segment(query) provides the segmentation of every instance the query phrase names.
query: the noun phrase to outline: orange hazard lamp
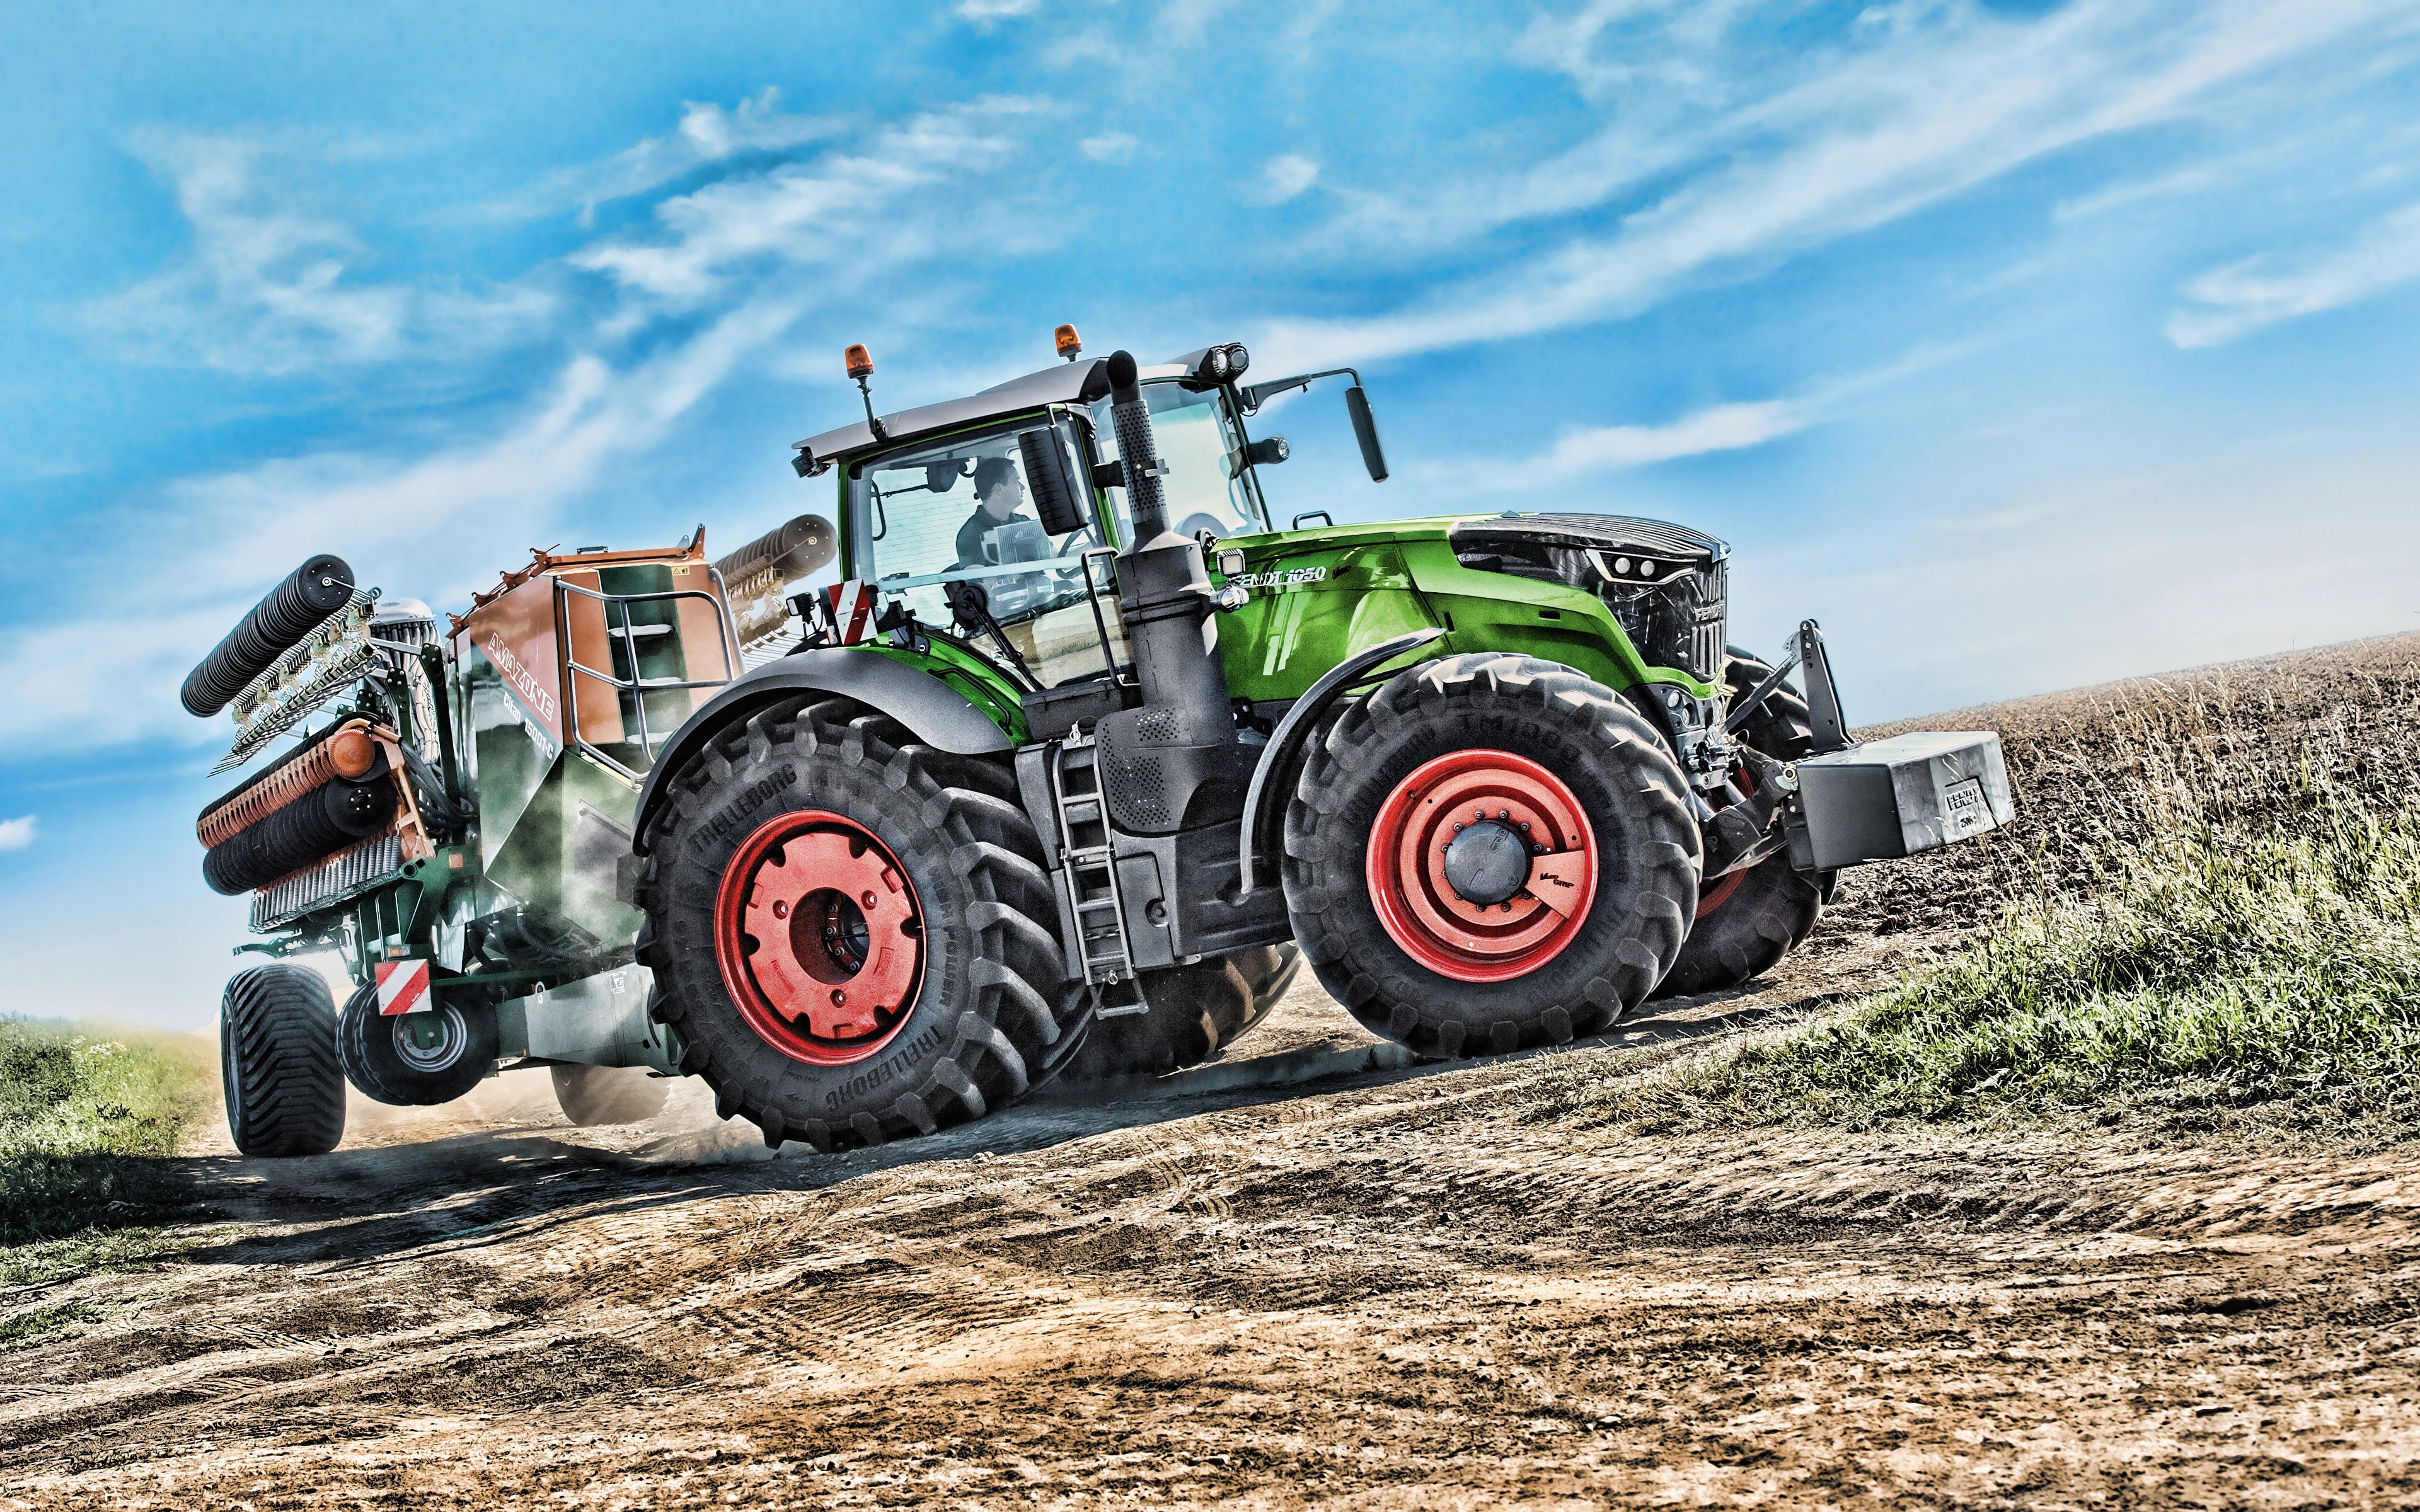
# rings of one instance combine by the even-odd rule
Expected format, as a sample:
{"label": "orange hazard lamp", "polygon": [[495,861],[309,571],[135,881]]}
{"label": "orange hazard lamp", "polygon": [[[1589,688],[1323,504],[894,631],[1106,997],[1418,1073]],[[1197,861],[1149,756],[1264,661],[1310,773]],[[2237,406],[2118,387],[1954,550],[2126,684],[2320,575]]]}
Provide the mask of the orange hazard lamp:
{"label": "orange hazard lamp", "polygon": [[1071,324],[1061,324],[1055,329],[1054,339],[1057,353],[1065,360],[1073,363],[1080,353],[1082,346],[1077,328]]}
{"label": "orange hazard lamp", "polygon": [[845,362],[847,377],[861,382],[869,378],[874,370],[874,363],[867,347],[861,344],[851,344],[845,350]]}

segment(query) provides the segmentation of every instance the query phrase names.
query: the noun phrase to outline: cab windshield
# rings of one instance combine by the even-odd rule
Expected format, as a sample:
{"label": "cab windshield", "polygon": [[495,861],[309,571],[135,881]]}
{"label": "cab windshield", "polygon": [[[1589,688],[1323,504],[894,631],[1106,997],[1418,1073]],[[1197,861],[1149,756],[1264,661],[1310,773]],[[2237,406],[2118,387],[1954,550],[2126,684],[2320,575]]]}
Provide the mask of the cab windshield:
{"label": "cab windshield", "polygon": [[[1165,471],[1162,480],[1170,525],[1180,534],[1191,535],[1205,529],[1219,537],[1267,530],[1266,516],[1251,469],[1242,466],[1242,440],[1217,392],[1192,393],[1171,380],[1144,384],[1142,392],[1153,419],[1154,442]],[[1105,459],[1118,455],[1109,400],[1094,405],[1094,431]],[[1123,536],[1131,534],[1131,516],[1124,487],[1109,490]]]}
{"label": "cab windshield", "polygon": [[[951,601],[955,583],[979,584],[990,617],[1001,625],[1032,671],[1047,685],[1106,669],[1085,589],[1080,553],[1104,544],[1094,526],[1053,536],[1039,521],[1018,440],[1029,432],[1073,458],[1066,429],[1040,421],[1009,429],[938,442],[864,463],[851,477],[851,555],[854,576],[872,580],[884,597],[902,599],[924,625],[969,630]],[[1108,568],[1095,563],[1095,581],[1107,586]],[[1085,476],[1069,461],[1070,477]]]}

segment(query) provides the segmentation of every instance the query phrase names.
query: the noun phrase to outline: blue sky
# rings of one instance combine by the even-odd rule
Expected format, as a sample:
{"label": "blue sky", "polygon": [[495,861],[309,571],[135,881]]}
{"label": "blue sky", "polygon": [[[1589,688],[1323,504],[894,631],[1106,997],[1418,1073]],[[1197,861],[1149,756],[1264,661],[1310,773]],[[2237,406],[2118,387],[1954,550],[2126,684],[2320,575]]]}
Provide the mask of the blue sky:
{"label": "blue sky", "polygon": [[1368,485],[1332,395],[1290,400],[1280,505],[1363,518],[1477,507],[1616,509],[1698,523],[1734,543],[1735,627],[1760,648],[1811,613],[1832,636],[1853,717],[1869,719],[2420,625],[2420,3],[2376,0],[1846,4],[1629,0],[1502,7],[1132,0],[963,0],[954,7],[23,6],[0,18],[0,1010],[206,1024],[243,912],[203,888],[191,825],[227,732],[177,706],[181,674],[275,577],[316,550],[340,552],[365,581],[449,609],[534,545],[669,541],[700,520],[725,548],[820,501],[788,472],[785,444],[853,412],[839,349],[868,342],[886,406],[941,399],[1046,363],[1057,322],[1148,357],[1242,338],[1261,371],[1353,362],[1366,372],[1398,476]]}

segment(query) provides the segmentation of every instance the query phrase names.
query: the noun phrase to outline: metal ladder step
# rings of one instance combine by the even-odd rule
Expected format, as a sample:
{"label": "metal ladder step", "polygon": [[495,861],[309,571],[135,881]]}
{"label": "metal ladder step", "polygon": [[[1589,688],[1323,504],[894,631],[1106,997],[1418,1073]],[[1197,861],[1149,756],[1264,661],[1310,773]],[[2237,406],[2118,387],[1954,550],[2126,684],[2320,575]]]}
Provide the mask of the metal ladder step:
{"label": "metal ladder step", "polygon": [[1075,925],[1081,969],[1096,1019],[1128,1016],[1148,1011],[1132,964],[1132,950],[1096,764],[1078,768],[1083,786],[1071,786],[1068,755],[1090,748],[1091,741],[1079,732],[1062,744],[1047,760],[1050,789],[1058,819],[1061,874],[1064,878],[1065,903]]}

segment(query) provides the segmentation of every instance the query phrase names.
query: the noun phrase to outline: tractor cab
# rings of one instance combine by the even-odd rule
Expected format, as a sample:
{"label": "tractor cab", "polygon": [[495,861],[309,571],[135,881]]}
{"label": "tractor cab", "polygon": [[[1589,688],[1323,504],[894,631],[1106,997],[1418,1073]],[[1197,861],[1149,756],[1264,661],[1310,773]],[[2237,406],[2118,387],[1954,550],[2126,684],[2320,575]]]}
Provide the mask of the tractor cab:
{"label": "tractor cab", "polygon": [[[1039,690],[1111,677],[1131,660],[1111,577],[1113,558],[1132,543],[1132,516],[1108,388],[1099,362],[1080,361],[1071,330],[1062,330],[1061,350],[1067,362],[956,401],[877,418],[868,396],[866,420],[799,442],[796,465],[802,476],[840,468],[842,574],[885,605],[901,604],[923,626],[955,629]],[[1249,354],[1229,343],[1139,369],[1140,390],[1150,413],[1168,524],[1177,534],[1208,541],[1277,531],[1257,468],[1286,458],[1283,439],[1251,440],[1245,423],[1261,399],[1324,373],[1254,390],[1237,386]],[[873,366],[861,348],[851,348],[850,370],[863,387]]]}

